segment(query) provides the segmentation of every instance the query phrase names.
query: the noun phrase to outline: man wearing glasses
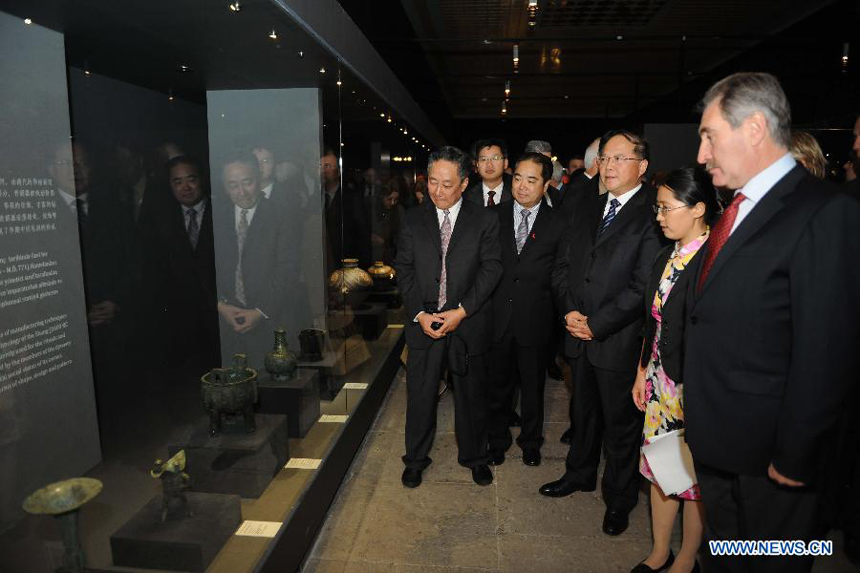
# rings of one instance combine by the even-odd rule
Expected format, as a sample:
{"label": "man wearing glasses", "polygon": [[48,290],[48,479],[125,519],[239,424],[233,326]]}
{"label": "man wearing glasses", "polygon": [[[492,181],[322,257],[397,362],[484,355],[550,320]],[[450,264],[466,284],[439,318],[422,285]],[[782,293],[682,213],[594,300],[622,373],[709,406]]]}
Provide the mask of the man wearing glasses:
{"label": "man wearing glasses", "polygon": [[656,193],[654,189],[641,181],[648,165],[648,143],[641,137],[629,130],[607,132],[600,140],[598,158],[600,178],[609,193],[581,202],[560,245],[553,272],[553,286],[560,304],[559,313],[567,331],[565,350],[572,371],[574,384],[571,414],[574,431],[566,462],[566,471],[560,479],[542,486],[539,493],[552,497],[562,497],[577,491],[595,490],[602,443],[606,453],[606,466],[601,484],[606,510],[602,530],[609,535],[620,535],[627,527],[629,513],[637,503],[639,484],[637,467],[643,419],[629,398],[642,345],[643,300],[646,281],[660,242],[652,211]]}
{"label": "man wearing glasses", "polygon": [[505,177],[505,170],[508,166],[506,143],[497,139],[485,139],[474,142],[472,153],[477,166],[477,170],[482,182],[475,184],[466,191],[463,198],[479,205],[489,207],[503,202],[512,200],[511,181],[509,177]]}

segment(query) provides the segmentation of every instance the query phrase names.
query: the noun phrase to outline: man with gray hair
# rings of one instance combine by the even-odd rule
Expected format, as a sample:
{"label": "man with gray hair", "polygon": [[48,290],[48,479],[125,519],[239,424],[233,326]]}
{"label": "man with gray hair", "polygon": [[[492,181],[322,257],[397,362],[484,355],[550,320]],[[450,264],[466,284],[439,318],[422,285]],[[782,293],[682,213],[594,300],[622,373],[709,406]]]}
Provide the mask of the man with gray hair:
{"label": "man with gray hair", "polygon": [[532,152],[539,153],[548,157],[552,160],[552,147],[550,143],[546,141],[540,140],[530,140],[525,147],[525,152],[528,153]]}
{"label": "man with gray hair", "polygon": [[[731,202],[713,229],[695,268],[688,295],[684,371],[686,439],[691,448],[705,508],[706,536],[709,540],[820,540],[824,531],[816,531],[820,459],[851,382],[856,378],[860,275],[846,266],[860,257],[860,204],[799,167],[788,151],[791,123],[789,103],[776,77],[763,73],[738,73],[717,82],[703,97],[698,161],[706,166],[715,186],[736,190]],[[706,552],[709,571],[810,571],[812,557],[716,557],[712,549]]]}

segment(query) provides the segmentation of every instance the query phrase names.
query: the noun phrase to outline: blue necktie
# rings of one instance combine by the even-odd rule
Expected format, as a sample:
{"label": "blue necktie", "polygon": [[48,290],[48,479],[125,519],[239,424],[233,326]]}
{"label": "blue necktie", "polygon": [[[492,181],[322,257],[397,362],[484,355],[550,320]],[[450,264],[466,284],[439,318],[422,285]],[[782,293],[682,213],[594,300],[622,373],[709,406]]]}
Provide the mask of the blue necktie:
{"label": "blue necktie", "polygon": [[610,207],[608,211],[604,217],[599,228],[597,236],[599,237],[609,226],[615,217],[616,215],[616,211],[620,204],[618,200],[613,198],[610,203]]}

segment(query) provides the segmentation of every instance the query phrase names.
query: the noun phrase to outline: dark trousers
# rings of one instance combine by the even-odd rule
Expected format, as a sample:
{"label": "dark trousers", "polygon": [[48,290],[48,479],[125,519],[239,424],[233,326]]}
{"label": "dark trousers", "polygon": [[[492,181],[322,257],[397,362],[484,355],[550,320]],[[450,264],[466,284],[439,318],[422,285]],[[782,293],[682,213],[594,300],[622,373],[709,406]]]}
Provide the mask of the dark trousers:
{"label": "dark trousers", "polygon": [[635,369],[628,371],[615,371],[598,368],[592,365],[584,354],[569,360],[573,378],[573,426],[576,430],[567,457],[565,478],[583,484],[596,482],[602,444],[605,455],[606,463],[601,485],[604,501],[608,508],[628,512],[635,506],[638,500],[639,484],[638,462],[644,419],[643,414],[636,409],[631,398],[631,392],[635,376]]}
{"label": "dark trousers", "polygon": [[[432,461],[428,455],[432,445],[437,423],[437,407],[439,382],[447,362],[446,339],[433,341],[428,349],[409,349],[407,361],[407,401],[405,438],[406,452],[402,459],[407,467],[425,469]],[[485,355],[470,356],[466,376],[453,375],[453,395],[455,411],[455,435],[458,447],[458,462],[465,467],[473,467],[487,464],[487,384]]]}
{"label": "dark trousers", "polygon": [[523,346],[511,335],[506,335],[502,340],[494,344],[491,351],[490,376],[490,394],[489,405],[490,411],[489,450],[505,452],[512,445],[512,437],[509,427],[511,412],[511,405],[514,401],[517,377],[520,383],[521,416],[521,431],[516,443],[523,449],[539,449],[543,442],[544,400],[544,391],[546,375],[546,346]]}
{"label": "dark trousers", "polygon": [[812,488],[789,488],[778,486],[765,475],[757,476],[746,476],[728,473],[697,463],[695,468],[704,506],[706,544],[702,553],[706,572],[738,572],[749,573],[782,572],[809,572],[814,562],[811,557],[765,556],[712,556],[707,544],[707,540],[800,540],[823,539],[823,531],[816,531],[819,496]]}

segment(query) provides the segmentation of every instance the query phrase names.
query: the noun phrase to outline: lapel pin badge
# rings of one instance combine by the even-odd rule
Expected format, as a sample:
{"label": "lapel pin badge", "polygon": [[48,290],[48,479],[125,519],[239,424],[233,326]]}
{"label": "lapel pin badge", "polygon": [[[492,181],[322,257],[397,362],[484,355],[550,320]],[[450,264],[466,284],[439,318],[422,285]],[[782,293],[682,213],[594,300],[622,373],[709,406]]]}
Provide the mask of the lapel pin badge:
{"label": "lapel pin badge", "polygon": [[531,233],[531,239],[534,240],[536,239],[536,237],[535,233]]}

